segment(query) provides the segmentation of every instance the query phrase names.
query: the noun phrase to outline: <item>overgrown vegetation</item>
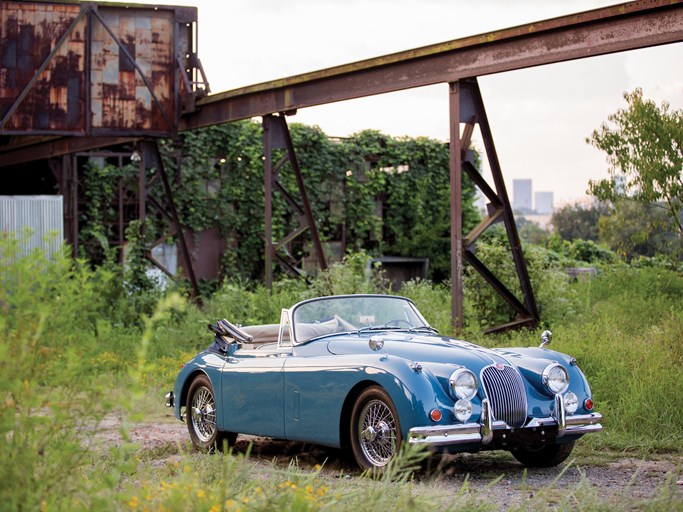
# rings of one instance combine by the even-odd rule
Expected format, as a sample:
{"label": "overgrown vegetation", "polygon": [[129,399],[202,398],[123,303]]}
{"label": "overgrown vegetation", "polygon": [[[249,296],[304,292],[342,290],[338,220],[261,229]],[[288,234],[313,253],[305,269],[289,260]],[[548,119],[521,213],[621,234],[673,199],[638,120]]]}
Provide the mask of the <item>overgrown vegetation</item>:
{"label": "overgrown vegetation", "polygon": [[[140,419],[139,410],[161,416],[161,395],[172,383],[180,363],[210,343],[205,324],[220,316],[242,323],[277,322],[279,308],[313,295],[387,290],[381,276],[366,277],[366,256],[360,252],[316,278],[310,287],[299,281],[280,280],[272,291],[238,282],[225,282],[201,310],[169,290],[154,312],[139,320],[118,313],[121,303],[149,292],[116,284],[120,277],[105,266],[94,269],[63,254],[48,262],[39,252],[17,259],[18,241],[5,235],[0,242],[0,403],[0,461],[0,501],[5,510],[163,510],[280,510],[355,509],[390,500],[395,507],[420,510],[432,507],[486,509],[486,503],[476,501],[464,491],[456,497],[418,493],[407,476],[421,455],[409,452],[390,476],[379,482],[348,483],[314,471],[270,469],[258,476],[242,455],[209,456],[185,453],[159,469],[128,441],[118,447],[97,446],[94,436],[103,417],[113,412],[130,420]],[[545,322],[554,329],[554,348],[574,355],[590,381],[598,410],[604,414],[604,432],[581,441],[594,449],[611,449],[643,456],[649,453],[682,453],[683,421],[683,275],[661,266],[611,265],[603,268],[597,278],[570,282],[560,271],[559,255],[533,248],[528,255]],[[426,282],[411,282],[400,292],[414,299],[426,318],[444,333],[450,332],[450,288]],[[488,346],[537,345],[539,332],[518,332],[494,338],[478,335],[479,325],[469,325],[468,338]],[[467,308],[477,314],[477,284],[467,281]],[[676,498],[668,486],[652,503],[665,508]],[[577,487],[576,493],[592,503],[596,496],[587,489]],[[481,249],[495,254],[498,249],[493,240]]]}
{"label": "overgrown vegetation", "polygon": [[[364,250],[375,255],[429,257],[432,278],[440,282],[450,276],[449,159],[448,145],[433,139],[391,137],[372,130],[363,131],[344,139],[331,139],[319,128],[293,123],[290,130],[320,236],[330,246],[329,255],[338,260],[347,252]],[[182,224],[196,233],[215,228],[228,245],[221,262],[223,275],[243,279],[262,279],[264,271],[263,245],[264,217],[263,126],[249,120],[182,133],[178,140],[161,142],[161,151]],[[118,205],[114,200],[119,187],[136,194],[138,165],[119,167],[92,160],[83,171],[83,190],[89,206],[82,214],[80,238],[84,256],[99,264],[106,259],[107,241],[119,238]],[[279,190],[273,196],[273,238],[278,241],[299,227],[299,216]],[[463,188],[463,224],[469,230],[480,220],[475,205],[475,185],[465,176]],[[295,176],[288,164],[278,171],[278,181],[292,198],[300,197]],[[162,215],[148,215],[147,229],[153,240],[169,232],[168,218]],[[313,251],[298,239],[288,249],[297,260]],[[150,188],[151,200],[164,205],[163,187]],[[153,169],[148,169],[146,178],[148,183],[158,177]],[[135,216],[137,209],[134,203],[126,213]],[[273,157],[276,163],[282,155],[279,149]]]}

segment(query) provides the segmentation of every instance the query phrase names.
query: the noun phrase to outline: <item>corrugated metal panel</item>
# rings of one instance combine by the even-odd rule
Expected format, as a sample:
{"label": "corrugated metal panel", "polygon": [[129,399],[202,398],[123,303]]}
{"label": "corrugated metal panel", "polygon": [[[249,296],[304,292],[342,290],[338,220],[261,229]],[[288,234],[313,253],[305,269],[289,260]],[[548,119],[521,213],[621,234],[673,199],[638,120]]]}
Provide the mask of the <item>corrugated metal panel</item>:
{"label": "corrugated metal panel", "polygon": [[[41,249],[49,258],[62,246],[64,238],[63,215],[63,196],[0,196],[0,232],[13,232],[22,240],[23,254],[27,254],[36,249]],[[28,229],[31,234],[24,236]]]}

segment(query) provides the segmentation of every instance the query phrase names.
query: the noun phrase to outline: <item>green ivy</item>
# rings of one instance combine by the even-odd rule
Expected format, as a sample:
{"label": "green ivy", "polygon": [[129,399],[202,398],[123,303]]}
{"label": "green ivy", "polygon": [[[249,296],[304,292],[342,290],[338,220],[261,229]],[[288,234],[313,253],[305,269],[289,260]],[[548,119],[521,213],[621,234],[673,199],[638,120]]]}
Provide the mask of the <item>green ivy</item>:
{"label": "green ivy", "polygon": [[[372,256],[385,255],[430,258],[431,278],[440,281],[450,276],[450,239],[449,152],[447,144],[428,138],[394,138],[373,130],[362,131],[346,139],[331,139],[319,128],[292,123],[290,131],[318,229],[324,242],[344,240],[347,252],[363,250]],[[228,243],[221,260],[224,276],[236,279],[261,280],[264,272],[264,174],[262,125],[251,121],[242,121],[182,133],[177,139],[161,141],[160,148],[182,224],[197,233],[215,226]],[[84,220],[90,238],[112,238],[111,230],[106,227],[115,213],[109,207],[120,177],[129,178],[137,173],[136,165],[114,171],[110,165],[100,169],[90,165],[86,189],[91,205]],[[279,192],[273,194],[273,239],[281,239],[299,226],[299,216]],[[463,222],[465,230],[472,228],[479,219],[474,204],[475,186],[466,178],[463,193]],[[291,196],[298,198],[299,194],[293,170],[286,164],[279,172],[278,181]],[[168,218],[148,215],[150,232],[157,236],[169,231]],[[311,245],[300,240],[290,246],[293,257],[301,258],[311,251]],[[165,202],[162,186],[151,188],[151,195],[161,203]],[[283,153],[279,149],[273,156],[274,163]],[[151,169],[148,180],[154,177]]]}

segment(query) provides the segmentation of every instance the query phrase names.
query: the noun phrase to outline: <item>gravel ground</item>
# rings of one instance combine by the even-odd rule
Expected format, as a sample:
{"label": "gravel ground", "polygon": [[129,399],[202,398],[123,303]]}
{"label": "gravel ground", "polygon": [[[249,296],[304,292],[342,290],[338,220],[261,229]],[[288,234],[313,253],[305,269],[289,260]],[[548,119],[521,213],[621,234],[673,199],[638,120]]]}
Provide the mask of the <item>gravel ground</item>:
{"label": "gravel ground", "polygon": [[[637,503],[653,496],[671,477],[676,478],[675,492],[679,510],[683,510],[683,456],[675,455],[648,460],[604,454],[582,461],[579,454],[572,464],[546,469],[525,469],[509,454],[502,452],[482,452],[477,454],[446,455],[427,463],[415,479],[417,492],[437,491],[441,494],[458,493],[465,485],[470,496],[485,496],[484,501],[503,511],[522,504],[541,493],[546,505],[550,506],[565,494],[566,489],[584,489],[602,502]],[[361,474],[341,451],[298,442],[279,441],[260,437],[239,435],[235,451],[244,452],[252,442],[251,458],[258,462],[276,463],[286,467],[294,457],[302,469],[311,468],[318,463],[324,466],[323,472],[332,475],[351,479]],[[158,422],[134,424],[129,427],[130,441],[139,444],[141,450],[160,453],[159,458],[153,462],[164,465],[171,459],[179,457],[176,450],[164,450],[170,445],[180,445],[188,450],[192,450],[186,425],[169,416]],[[115,416],[109,416],[100,425],[96,440],[108,445],[121,443],[120,422]]]}

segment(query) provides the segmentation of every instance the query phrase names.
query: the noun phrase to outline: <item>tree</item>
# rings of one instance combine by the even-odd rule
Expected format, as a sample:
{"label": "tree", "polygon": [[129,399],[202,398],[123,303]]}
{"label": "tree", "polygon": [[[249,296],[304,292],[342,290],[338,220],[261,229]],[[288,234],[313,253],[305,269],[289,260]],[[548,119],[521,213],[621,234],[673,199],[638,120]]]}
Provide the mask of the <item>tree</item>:
{"label": "tree", "polygon": [[661,254],[676,258],[677,251],[681,250],[682,239],[676,235],[671,220],[662,209],[646,204],[625,200],[617,202],[611,214],[601,218],[599,222],[600,240],[622,257],[629,261],[640,256],[652,257]]}
{"label": "tree", "polygon": [[549,232],[538,224],[529,220],[522,216],[517,216],[515,219],[515,223],[521,240],[526,243],[545,246],[550,236]]}
{"label": "tree", "polygon": [[609,213],[608,207],[603,203],[596,204],[588,207],[578,203],[566,205],[554,212],[551,218],[551,222],[555,232],[564,240],[570,241],[579,240],[587,240],[598,241],[598,225],[599,219]]}
{"label": "tree", "polygon": [[659,108],[653,101],[644,99],[642,90],[638,88],[631,93],[623,94],[628,106],[607,117],[611,124],[604,123],[585,140],[590,144],[607,153],[609,179],[589,181],[589,191],[599,199],[615,203],[622,199],[631,199],[644,204],[655,205],[664,209],[674,225],[679,237],[683,237],[683,224],[681,217],[683,210],[683,110],[670,110],[669,103],[663,102]]}

